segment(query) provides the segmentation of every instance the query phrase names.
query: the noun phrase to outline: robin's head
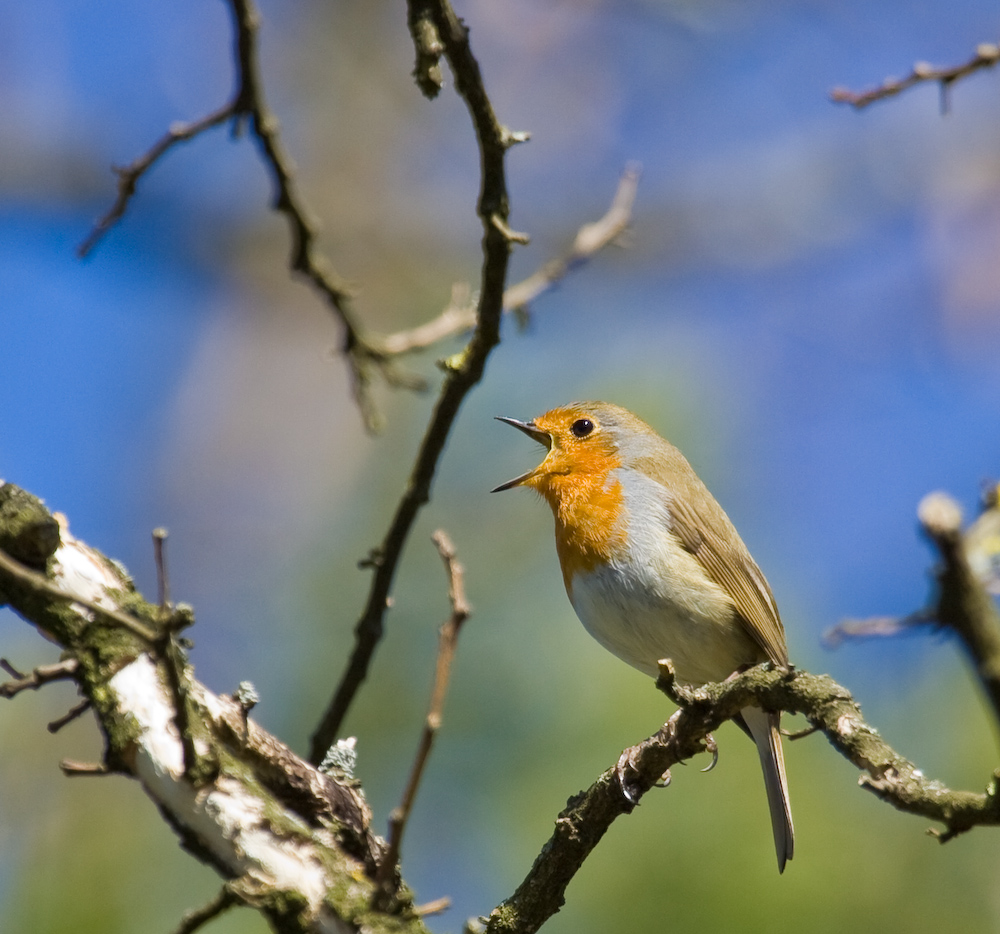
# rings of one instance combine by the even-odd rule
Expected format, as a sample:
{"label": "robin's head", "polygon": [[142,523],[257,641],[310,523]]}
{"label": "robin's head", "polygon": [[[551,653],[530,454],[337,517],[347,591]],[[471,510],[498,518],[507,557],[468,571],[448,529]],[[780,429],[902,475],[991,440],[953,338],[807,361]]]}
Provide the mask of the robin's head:
{"label": "robin's head", "polygon": [[659,439],[650,427],[626,410],[618,406],[601,402],[580,402],[556,408],[528,422],[506,417],[497,417],[502,421],[514,426],[547,448],[548,453],[538,467],[497,487],[494,492],[520,486],[527,486],[550,498],[564,488],[582,483],[602,482],[609,471],[617,467],[644,447],[647,439]]}

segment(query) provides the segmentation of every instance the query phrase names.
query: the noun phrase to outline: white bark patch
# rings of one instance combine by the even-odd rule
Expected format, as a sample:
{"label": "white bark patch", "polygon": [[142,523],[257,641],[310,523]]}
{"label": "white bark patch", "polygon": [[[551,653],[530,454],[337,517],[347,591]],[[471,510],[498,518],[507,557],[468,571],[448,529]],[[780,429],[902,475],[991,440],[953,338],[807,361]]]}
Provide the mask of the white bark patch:
{"label": "white bark patch", "polygon": [[[145,654],[116,674],[109,683],[119,699],[121,710],[133,717],[139,733],[136,743],[135,772],[148,794],[172,814],[177,823],[193,834],[235,876],[250,876],[278,889],[294,890],[304,895],[313,911],[318,912],[330,881],[309,840],[279,836],[265,816],[265,803],[234,778],[221,775],[213,784],[197,789],[184,777],[184,752],[174,719],[172,698],[153,661]],[[219,701],[206,692],[216,706]]]}

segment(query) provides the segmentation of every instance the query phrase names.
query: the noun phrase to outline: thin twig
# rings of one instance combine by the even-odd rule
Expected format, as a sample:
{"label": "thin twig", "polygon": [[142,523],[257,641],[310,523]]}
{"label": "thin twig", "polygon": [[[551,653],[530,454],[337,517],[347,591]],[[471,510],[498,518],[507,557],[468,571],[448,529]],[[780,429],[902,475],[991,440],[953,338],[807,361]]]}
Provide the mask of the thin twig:
{"label": "thin twig", "polygon": [[88,699],[84,699],[72,708],[65,714],[47,724],[47,730],[51,733],[56,733],[71,722],[77,719],[92,707],[92,702]]}
{"label": "thin twig", "polygon": [[67,777],[78,776],[102,776],[110,773],[110,770],[106,764],[102,763],[86,763],[68,759],[64,759],[60,764],[60,769]]}
{"label": "thin twig", "polygon": [[344,327],[342,347],[352,371],[352,388],[367,426],[374,429],[378,416],[367,390],[374,366],[390,384],[415,388],[423,384],[415,377],[401,372],[379,348],[377,339],[365,337],[351,305],[350,289],[316,245],[318,227],[298,190],[292,161],[281,142],[278,121],[265,102],[258,60],[259,14],[252,0],[227,0],[233,16],[236,90],[229,102],[196,121],[176,124],[130,165],[113,169],[118,177],[117,196],[109,210],[98,220],[76,252],[82,257],[87,256],[110,228],[123,217],[142,177],[175,146],[233,119],[236,130],[246,120],[272,178],[275,191],[273,206],[288,219],[292,242],[289,263],[291,271],[302,275],[322,297]]}
{"label": "thin twig", "polygon": [[830,95],[832,100],[839,103],[846,103],[857,109],[861,109],[875,102],[897,95],[918,84],[929,82],[938,82],[942,96],[942,111],[947,112],[947,92],[954,83],[978,71],[995,66],[1000,60],[1000,46],[992,43],[985,43],[978,46],[975,55],[968,61],[957,66],[937,68],[924,62],[917,63],[908,76],[902,79],[888,79],[879,86],[858,92],[843,88],[835,88]]}
{"label": "thin twig", "polygon": [[[525,308],[573,271],[583,265],[595,254],[620,238],[630,223],[640,174],[639,166],[631,163],[623,172],[610,207],[603,217],[580,228],[569,253],[546,263],[530,276],[505,290],[503,301],[504,313]],[[476,320],[476,310],[465,287],[464,291],[454,288],[450,305],[436,318],[422,325],[388,335],[380,339],[380,346],[387,354],[398,355],[425,349],[443,339],[473,328]]]}
{"label": "thin twig", "polygon": [[862,619],[847,619],[828,629],[822,634],[821,641],[827,648],[837,648],[845,641],[893,637],[914,631],[920,627],[936,624],[932,611],[925,609],[902,617],[880,616]]}
{"label": "thin twig", "polygon": [[464,569],[455,557],[455,548],[446,532],[439,530],[433,534],[432,538],[444,563],[448,579],[449,598],[452,609],[451,615],[441,628],[434,683],[424,727],[409,778],[400,804],[390,815],[389,825],[390,829],[388,849],[377,873],[377,881],[384,890],[391,884],[399,857],[403,835],[436,734],[441,726],[444,701],[450,678],[450,671],[462,625],[469,617],[471,609],[464,592]]}
{"label": "thin twig", "polygon": [[21,672],[17,669],[5,658],[0,658],[0,667],[16,680],[0,683],[0,697],[11,698],[22,691],[27,689],[36,690],[43,685],[57,681],[72,679],[77,671],[78,663],[76,659],[65,659],[57,663],[37,667],[27,674]]}
{"label": "thin twig", "polygon": [[168,537],[167,529],[158,526],[152,533],[154,553],[154,561],[157,573],[158,595],[158,603],[162,613],[166,613],[168,609],[170,600],[170,590],[166,556],[166,541]]}
{"label": "thin twig", "polygon": [[479,67],[470,49],[467,31],[446,0],[428,0],[427,6],[455,79],[455,87],[470,112],[479,146],[482,181],[477,210],[483,225],[482,262],[476,327],[464,352],[453,358],[402,497],[377,555],[367,605],[355,628],[355,646],[335,693],[311,740],[311,762],[319,763],[335,739],[343,719],[366,675],[382,633],[390,590],[402,551],[418,512],[429,499],[431,484],[449,434],[463,400],[482,377],[487,358],[500,339],[500,324],[511,243],[494,222],[498,217],[505,221],[509,210],[504,161],[506,150],[518,139],[499,123],[485,89]]}
{"label": "thin twig", "polygon": [[4,551],[0,550],[0,571],[5,572],[22,584],[38,592],[43,592],[60,600],[78,604],[103,617],[119,624],[147,642],[154,643],[158,637],[157,633],[140,620],[112,608],[102,606],[81,596],[65,591],[42,574],[29,569],[8,556]]}
{"label": "thin twig", "polygon": [[414,912],[421,917],[426,917],[442,913],[451,907],[452,903],[452,899],[448,896],[444,896],[414,907]]}
{"label": "thin twig", "polygon": [[228,886],[223,886],[216,897],[200,908],[191,910],[185,913],[173,934],[192,934],[204,925],[237,904],[238,900]]}
{"label": "thin twig", "polygon": [[77,247],[77,255],[82,259],[88,256],[107,232],[123,217],[142,177],[155,163],[177,144],[188,141],[204,132],[229,120],[236,114],[235,100],[197,120],[187,123],[174,123],[165,134],[144,153],[127,166],[112,167],[117,179],[117,193],[115,201],[102,217],[97,220],[88,235]]}
{"label": "thin twig", "polygon": [[[368,393],[371,364],[382,365],[384,361],[372,345],[367,342],[351,305],[351,291],[346,281],[339,276],[317,246],[318,226],[299,191],[291,159],[285,150],[279,132],[279,122],[266,103],[259,68],[257,35],[261,18],[252,0],[229,0],[237,30],[236,53],[239,75],[239,86],[235,101],[237,112],[247,118],[265,163],[270,172],[275,191],[273,208],[286,216],[292,241],[289,262],[291,272],[301,274],[320,295],[342,324],[344,330],[342,349],[351,367],[353,393],[368,427],[375,427],[378,417]],[[394,375],[383,368],[383,375],[390,378]]]}

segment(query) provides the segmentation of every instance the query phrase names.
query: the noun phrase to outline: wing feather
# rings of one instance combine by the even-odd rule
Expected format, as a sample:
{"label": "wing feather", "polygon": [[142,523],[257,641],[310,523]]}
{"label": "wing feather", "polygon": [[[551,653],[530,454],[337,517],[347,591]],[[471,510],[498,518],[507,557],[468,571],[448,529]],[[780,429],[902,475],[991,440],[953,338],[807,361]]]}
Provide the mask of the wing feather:
{"label": "wing feather", "polygon": [[[747,631],[775,666],[788,667],[788,655],[784,632],[775,600],[767,581],[721,509],[715,504],[718,515],[701,515],[688,501],[670,495],[668,506],[673,531],[685,549],[695,557],[712,579],[722,587],[731,598]],[[728,531],[729,535],[719,534]]]}

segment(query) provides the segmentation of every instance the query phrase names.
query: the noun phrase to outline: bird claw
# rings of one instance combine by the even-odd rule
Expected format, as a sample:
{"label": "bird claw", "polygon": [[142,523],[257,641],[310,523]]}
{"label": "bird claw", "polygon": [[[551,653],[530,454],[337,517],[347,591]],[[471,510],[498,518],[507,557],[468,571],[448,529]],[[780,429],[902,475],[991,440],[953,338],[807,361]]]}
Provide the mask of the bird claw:
{"label": "bird claw", "polygon": [[712,754],[712,762],[700,771],[704,772],[708,772],[714,769],[718,763],[719,757],[719,753],[718,746],[713,735],[709,733],[705,738],[705,742],[706,750]]}
{"label": "bird claw", "polygon": [[641,788],[628,776],[638,774],[632,759],[632,749],[626,749],[621,755],[615,768],[615,775],[624,798],[633,807],[638,805],[641,794]]}
{"label": "bird claw", "polygon": [[665,788],[669,786],[672,780],[670,771],[669,769],[655,782],[654,787]]}

